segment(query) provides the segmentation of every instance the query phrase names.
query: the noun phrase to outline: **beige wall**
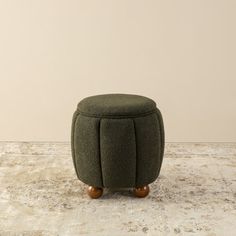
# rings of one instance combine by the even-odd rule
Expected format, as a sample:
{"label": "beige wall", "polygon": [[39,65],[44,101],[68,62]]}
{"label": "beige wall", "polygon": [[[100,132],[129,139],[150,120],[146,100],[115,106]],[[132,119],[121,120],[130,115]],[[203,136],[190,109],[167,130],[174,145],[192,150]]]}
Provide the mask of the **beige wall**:
{"label": "beige wall", "polygon": [[0,0],[0,140],[69,141],[71,118],[77,102],[84,97],[95,94],[115,92],[143,94],[156,100],[164,116],[167,141],[236,141],[236,0],[174,0],[170,1],[130,0],[98,0],[94,1],[64,0]]}

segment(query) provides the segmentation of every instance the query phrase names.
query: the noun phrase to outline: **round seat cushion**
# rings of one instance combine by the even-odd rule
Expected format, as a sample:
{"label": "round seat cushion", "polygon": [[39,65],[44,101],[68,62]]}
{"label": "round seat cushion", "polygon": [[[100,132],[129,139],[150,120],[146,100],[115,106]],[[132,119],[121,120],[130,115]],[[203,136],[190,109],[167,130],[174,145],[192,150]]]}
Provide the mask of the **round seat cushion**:
{"label": "round seat cushion", "polygon": [[79,103],[73,116],[72,125],[72,137],[71,142],[73,162],[78,178],[83,182],[89,185],[97,187],[112,187],[116,188],[123,187],[137,187],[144,186],[154,181],[158,176],[161,168],[164,150],[164,127],[161,113],[153,100],[143,96],[126,94],[105,94],[85,98]]}
{"label": "round seat cushion", "polygon": [[123,94],[106,94],[104,95],[99,95],[88,97],[82,100],[78,105],[78,109],[80,113],[90,116],[101,117],[106,117],[115,116],[113,117],[122,116],[131,116],[131,117],[144,115],[152,112],[156,109],[156,105],[154,101],[146,97],[137,95]]}

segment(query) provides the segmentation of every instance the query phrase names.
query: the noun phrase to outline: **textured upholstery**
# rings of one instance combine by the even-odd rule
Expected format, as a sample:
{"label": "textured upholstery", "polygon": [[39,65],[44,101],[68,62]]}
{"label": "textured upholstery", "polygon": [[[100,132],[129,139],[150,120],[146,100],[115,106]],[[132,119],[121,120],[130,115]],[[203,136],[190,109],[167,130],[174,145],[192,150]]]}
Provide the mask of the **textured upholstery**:
{"label": "textured upholstery", "polygon": [[103,95],[92,96],[84,99],[78,104],[78,111],[82,114],[89,116],[102,117],[121,117],[126,116],[133,117],[143,115],[151,113],[155,110],[156,106],[155,102],[148,98],[142,96],[125,94],[107,94]]}
{"label": "textured upholstery", "polygon": [[120,94],[107,94],[89,97],[84,99],[79,103],[72,120],[72,155],[75,168],[78,178],[86,184],[98,187],[140,187],[148,184],[152,182],[158,177],[162,162],[164,150],[164,130],[162,117],[154,101],[145,97],[136,95]]}

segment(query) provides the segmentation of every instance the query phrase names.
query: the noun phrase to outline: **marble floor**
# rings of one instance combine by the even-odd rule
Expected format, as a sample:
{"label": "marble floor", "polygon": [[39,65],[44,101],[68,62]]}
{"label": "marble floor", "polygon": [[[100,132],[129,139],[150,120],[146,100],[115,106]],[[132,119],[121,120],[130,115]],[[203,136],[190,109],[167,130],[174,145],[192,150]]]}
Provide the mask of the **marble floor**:
{"label": "marble floor", "polygon": [[160,177],[150,185],[151,191],[149,196],[144,199],[134,198],[130,190],[106,190],[102,198],[95,200],[90,200],[86,193],[86,186],[77,179],[73,168],[69,143],[54,143],[0,142],[0,235],[22,235],[26,236],[33,235],[106,235],[110,236],[121,235],[205,235],[209,236],[220,235],[230,236],[236,235],[236,143],[167,143]]}

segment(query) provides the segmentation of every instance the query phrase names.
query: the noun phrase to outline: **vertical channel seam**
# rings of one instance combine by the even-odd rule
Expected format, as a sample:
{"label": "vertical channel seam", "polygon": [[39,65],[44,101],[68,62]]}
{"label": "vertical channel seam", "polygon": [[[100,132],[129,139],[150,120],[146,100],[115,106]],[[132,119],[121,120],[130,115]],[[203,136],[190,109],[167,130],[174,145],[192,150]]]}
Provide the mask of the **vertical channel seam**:
{"label": "vertical channel seam", "polygon": [[159,126],[160,133],[161,149],[161,157],[163,158],[164,153],[164,149],[165,141],[164,141],[165,139],[164,134],[165,136],[164,132],[164,128],[162,115],[161,115],[160,111],[157,111],[156,114]]}
{"label": "vertical channel seam", "polygon": [[158,134],[160,142],[160,146],[159,144],[160,149],[159,153],[161,156],[162,150],[162,133],[161,128],[160,121],[158,113],[156,113],[156,117],[158,125]]}
{"label": "vertical channel seam", "polygon": [[103,174],[102,167],[101,152],[101,136],[100,138],[101,132],[101,123],[102,119],[99,120],[98,129],[98,145],[99,153],[98,151],[99,155],[99,162],[101,174],[101,181],[102,187],[104,187],[103,180]]}
{"label": "vertical channel seam", "polygon": [[134,131],[135,145],[135,153],[136,161],[135,166],[136,164],[135,171],[135,187],[137,187],[138,170],[138,158],[137,143],[137,136],[135,123],[134,119],[132,119],[133,123]]}
{"label": "vertical channel seam", "polygon": [[77,167],[77,161],[75,147],[75,139],[76,125],[79,115],[79,113],[75,113],[72,121],[72,133],[71,138],[72,136],[71,140],[72,154],[73,163],[75,168],[75,170],[76,174],[79,179],[79,173]]}
{"label": "vertical channel seam", "polygon": [[162,139],[163,137],[162,128],[160,118],[158,111],[156,114],[156,118],[158,122],[159,133],[158,137],[159,135],[160,142],[160,146],[159,144],[160,148],[159,154],[160,156],[160,166],[157,168],[159,168],[159,172],[160,174],[161,165],[162,167],[163,158],[164,150],[164,146],[163,146],[164,144]]}

